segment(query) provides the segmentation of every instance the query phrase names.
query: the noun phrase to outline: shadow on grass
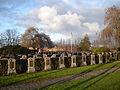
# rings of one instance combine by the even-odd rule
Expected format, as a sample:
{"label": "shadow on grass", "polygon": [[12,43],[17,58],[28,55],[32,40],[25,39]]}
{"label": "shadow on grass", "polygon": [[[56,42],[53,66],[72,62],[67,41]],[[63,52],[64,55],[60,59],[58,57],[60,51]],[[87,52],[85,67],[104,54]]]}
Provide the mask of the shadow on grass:
{"label": "shadow on grass", "polygon": [[[81,90],[84,90],[88,88],[96,83],[110,74],[114,72],[119,69],[119,67],[113,71],[109,73],[106,72],[108,72],[109,71],[117,65],[119,63],[116,64],[110,68],[101,73],[100,74],[87,79],[87,80],[81,82],[66,88],[64,89],[67,90],[68,90],[76,87],[85,83],[98,77],[102,75],[105,74],[103,77],[102,77],[94,82],[90,84]],[[108,74],[106,74],[104,73],[107,73]]]}
{"label": "shadow on grass", "polygon": [[[49,86],[56,84],[60,84],[71,81],[72,80],[76,78],[84,75],[95,70],[96,69],[105,65],[106,64],[99,64],[98,66],[90,68],[86,70],[85,70],[82,72],[78,74],[75,74],[70,77],[63,80],[58,81],[56,82],[43,87],[40,89],[43,89]],[[69,90],[69,89],[68,88],[68,90]]]}
{"label": "shadow on grass", "polygon": [[[60,69],[60,70],[57,70],[57,71],[55,70],[55,71],[52,71],[48,73],[46,73],[41,75],[38,75],[36,73],[38,73],[37,71],[36,73],[32,73],[33,74],[33,76],[29,73],[20,76],[18,75],[18,76],[15,76],[15,78],[17,79],[17,78],[20,78],[25,76],[26,77],[26,75],[28,75],[28,78],[25,78],[26,79],[18,80],[18,81],[17,80],[15,82],[12,82],[6,85],[0,85],[0,87],[4,87],[9,85],[12,85],[12,84],[19,83],[19,82],[27,81],[27,80],[32,80],[36,78],[39,78],[39,77],[45,76],[45,75],[48,75],[53,73],[59,72],[66,69]],[[5,81],[5,80],[10,80],[11,79],[11,80],[14,79],[14,77],[11,77],[6,79],[0,79],[1,80]],[[36,75],[35,74],[36,74]],[[29,76],[30,75],[30,76]]]}

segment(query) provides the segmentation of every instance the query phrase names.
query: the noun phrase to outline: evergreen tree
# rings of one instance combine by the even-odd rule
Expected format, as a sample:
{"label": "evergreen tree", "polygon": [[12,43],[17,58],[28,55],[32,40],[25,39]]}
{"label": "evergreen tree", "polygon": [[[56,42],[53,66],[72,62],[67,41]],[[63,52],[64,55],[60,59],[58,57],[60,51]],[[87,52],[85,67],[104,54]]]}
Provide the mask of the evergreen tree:
{"label": "evergreen tree", "polygon": [[89,51],[91,43],[90,42],[89,36],[86,34],[85,36],[80,42],[78,46],[78,50],[81,51]]}

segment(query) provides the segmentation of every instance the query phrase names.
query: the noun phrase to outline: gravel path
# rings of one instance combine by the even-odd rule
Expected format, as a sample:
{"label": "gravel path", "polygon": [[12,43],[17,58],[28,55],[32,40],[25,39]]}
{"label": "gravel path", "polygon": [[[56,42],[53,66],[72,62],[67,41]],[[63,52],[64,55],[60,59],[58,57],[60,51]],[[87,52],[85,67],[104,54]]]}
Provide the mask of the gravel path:
{"label": "gravel path", "polygon": [[44,88],[44,87],[56,84],[59,84],[67,82],[74,80],[79,80],[83,78],[95,76],[99,76],[106,73],[110,73],[120,70],[120,67],[110,67],[112,68],[96,71],[91,71],[78,74],[71,75],[62,77],[50,78],[45,79],[38,81],[30,82],[22,83],[18,83],[10,85],[5,87],[1,87],[0,90],[37,90],[37,88]]}

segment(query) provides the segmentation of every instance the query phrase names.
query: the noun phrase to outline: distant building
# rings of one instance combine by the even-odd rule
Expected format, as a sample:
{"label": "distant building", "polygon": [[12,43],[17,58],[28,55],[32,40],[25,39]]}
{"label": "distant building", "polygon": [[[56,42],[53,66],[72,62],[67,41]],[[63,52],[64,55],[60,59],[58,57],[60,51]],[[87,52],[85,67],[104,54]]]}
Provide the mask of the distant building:
{"label": "distant building", "polygon": [[[54,51],[66,51],[71,52],[71,47],[69,46],[56,46],[53,48],[41,49],[38,51],[41,52]],[[77,52],[77,47],[72,47],[72,52]]]}

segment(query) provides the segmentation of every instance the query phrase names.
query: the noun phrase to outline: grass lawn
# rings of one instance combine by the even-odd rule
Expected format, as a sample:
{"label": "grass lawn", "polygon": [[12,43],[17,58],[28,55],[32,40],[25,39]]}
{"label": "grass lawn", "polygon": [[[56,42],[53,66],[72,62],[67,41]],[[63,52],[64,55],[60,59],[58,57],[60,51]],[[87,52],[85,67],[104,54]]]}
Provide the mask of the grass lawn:
{"label": "grass lawn", "polygon": [[115,66],[120,66],[120,62],[115,62],[111,63],[105,64],[100,64],[89,66],[80,67],[72,68],[65,69],[55,70],[49,71],[39,72],[28,74],[27,73],[25,74],[14,75],[8,76],[1,76],[0,79],[0,86],[5,86],[19,82],[29,82],[35,80],[33,81],[37,80],[41,80],[45,78],[56,77],[64,76],[73,74],[77,74],[79,73],[91,71],[95,70],[99,70],[112,67]]}
{"label": "grass lawn", "polygon": [[107,73],[102,75],[90,77],[91,78],[85,78],[81,80],[78,80],[65,83],[61,84],[58,84],[51,86],[43,88],[42,90],[120,90],[120,71],[115,71],[117,72]]}

